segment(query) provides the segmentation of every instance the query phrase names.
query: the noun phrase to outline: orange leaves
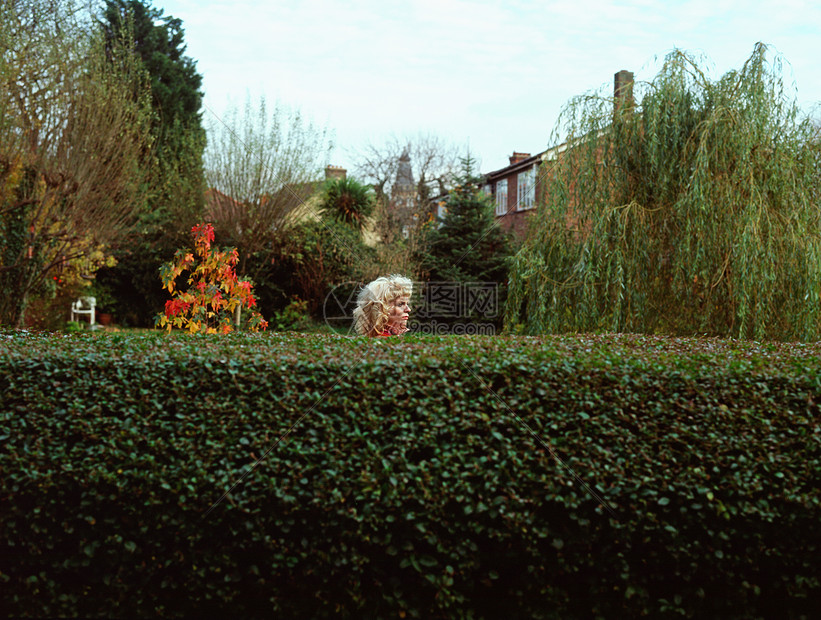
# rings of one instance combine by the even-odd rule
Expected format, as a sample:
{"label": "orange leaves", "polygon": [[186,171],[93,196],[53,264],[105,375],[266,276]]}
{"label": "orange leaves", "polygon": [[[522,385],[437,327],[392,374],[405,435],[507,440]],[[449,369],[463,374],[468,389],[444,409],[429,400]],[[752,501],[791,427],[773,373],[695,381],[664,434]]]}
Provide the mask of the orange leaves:
{"label": "orange leaves", "polygon": [[202,223],[192,227],[192,232],[196,246],[200,247],[201,245],[207,251],[215,238],[213,226],[209,223]]}
{"label": "orange leaves", "polygon": [[[215,237],[213,226],[209,223],[201,223],[191,228],[195,246],[194,253],[187,249],[178,250],[172,262],[164,265],[159,269],[163,287],[175,297],[165,303],[164,311],[155,318],[155,326],[171,331],[173,328],[184,329],[192,333],[230,333],[241,317],[242,307],[249,311],[246,321],[248,329],[254,331],[267,328],[268,324],[258,312],[250,309],[257,305],[252,292],[252,283],[237,276],[235,268],[239,261],[237,248],[227,248],[222,251],[212,245]],[[189,287],[187,291],[175,291],[175,281],[185,271],[191,271],[188,281]]]}

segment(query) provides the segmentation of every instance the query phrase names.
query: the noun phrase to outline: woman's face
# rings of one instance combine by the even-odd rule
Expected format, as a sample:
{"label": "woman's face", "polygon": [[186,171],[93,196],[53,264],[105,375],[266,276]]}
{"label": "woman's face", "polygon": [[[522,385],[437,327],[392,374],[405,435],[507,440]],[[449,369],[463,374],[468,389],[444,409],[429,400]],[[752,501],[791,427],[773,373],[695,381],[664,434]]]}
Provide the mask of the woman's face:
{"label": "woman's face", "polygon": [[389,326],[405,328],[409,317],[410,309],[408,296],[400,296],[394,300],[389,309],[388,322]]}

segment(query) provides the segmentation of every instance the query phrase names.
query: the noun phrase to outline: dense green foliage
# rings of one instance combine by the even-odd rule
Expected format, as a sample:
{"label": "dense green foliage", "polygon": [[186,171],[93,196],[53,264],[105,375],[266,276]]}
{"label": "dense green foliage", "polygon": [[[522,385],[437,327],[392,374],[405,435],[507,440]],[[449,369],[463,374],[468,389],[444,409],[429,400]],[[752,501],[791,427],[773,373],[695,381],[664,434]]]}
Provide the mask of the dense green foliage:
{"label": "dense green foliage", "polygon": [[[507,262],[511,253],[511,241],[507,233],[498,226],[491,201],[480,192],[480,180],[474,173],[474,161],[469,157],[462,159],[460,173],[454,177],[454,186],[448,194],[444,204],[447,213],[431,229],[427,239],[427,245],[420,259],[421,267],[434,288],[439,283],[480,283],[496,287],[497,297],[494,310],[498,310],[504,303],[508,273]],[[462,294],[456,301],[457,309],[449,316],[438,316],[434,309],[432,319],[447,322],[457,319],[463,322],[483,319],[482,313],[471,307]],[[493,312],[493,318],[501,318],[501,313]]]}
{"label": "dense green foliage", "polygon": [[154,145],[152,174],[147,200],[135,235],[119,247],[116,254],[119,264],[112,268],[102,269],[97,286],[105,287],[116,299],[121,321],[148,326],[164,300],[156,279],[159,266],[170,259],[176,249],[187,241],[187,232],[202,216],[205,188],[203,158],[206,141],[200,110],[202,102],[202,76],[197,72],[194,60],[185,55],[184,31],[180,19],[168,16],[145,0],[107,0],[99,20],[106,37],[112,40],[124,37],[130,41],[132,53],[138,57],[149,77],[154,111],[153,124]]}
{"label": "dense green foliage", "polygon": [[359,182],[355,178],[346,177],[326,181],[321,198],[321,205],[326,214],[361,231],[374,211],[375,200],[372,188]]}
{"label": "dense green foliage", "polygon": [[6,332],[0,341],[1,484],[0,605],[10,615],[306,617],[618,617],[675,613],[693,617],[810,617],[821,602],[818,563],[821,510],[821,349],[817,346],[760,345],[742,342],[622,336],[376,339],[270,335],[205,337],[37,335]]}
{"label": "dense green foliage", "polygon": [[[247,271],[254,274],[263,314],[271,317],[272,324],[291,329],[297,324],[304,323],[312,317],[324,322],[325,301],[338,284],[349,288],[355,282],[367,281],[380,272],[377,250],[365,243],[365,228],[375,206],[371,188],[351,178],[343,178],[310,185],[316,194],[296,209],[304,215],[281,230],[271,231],[269,247],[253,255],[247,262]],[[297,311],[304,313],[298,320],[283,320],[284,313],[294,316]]]}
{"label": "dense green foliage", "polygon": [[106,0],[101,21],[108,37],[115,38],[127,34],[133,43],[133,50],[140,58],[150,77],[153,96],[158,113],[156,121],[158,130],[165,135],[174,129],[170,123],[176,119],[188,128],[200,127],[201,92],[202,78],[197,72],[194,60],[185,55],[184,33],[181,20],[165,15],[162,9],[152,7],[150,1],[136,0]]}
{"label": "dense green foliage", "polygon": [[260,305],[263,315],[268,310],[266,293],[281,292],[282,298],[293,300],[297,299],[305,301],[310,315],[317,319],[322,319],[323,305],[329,292],[340,283],[358,282],[370,276],[376,260],[374,248],[366,245],[358,228],[332,216],[320,219],[308,219],[291,228],[288,239],[277,245],[278,256],[268,268],[260,273],[257,287],[260,297]]}
{"label": "dense green foliage", "polygon": [[821,285],[821,178],[818,173],[817,128],[800,112],[792,92],[784,86],[780,59],[759,44],[742,68],[711,82],[691,57],[679,51],[671,52],[658,76],[648,84],[636,84],[637,105],[627,102],[614,113],[614,98],[592,94],[572,100],[559,123],[555,141],[567,140],[568,149],[546,169],[544,205],[536,211],[528,237],[512,263],[507,324],[529,333],[602,330],[653,333],[693,334],[812,341],[820,339],[819,292]]}

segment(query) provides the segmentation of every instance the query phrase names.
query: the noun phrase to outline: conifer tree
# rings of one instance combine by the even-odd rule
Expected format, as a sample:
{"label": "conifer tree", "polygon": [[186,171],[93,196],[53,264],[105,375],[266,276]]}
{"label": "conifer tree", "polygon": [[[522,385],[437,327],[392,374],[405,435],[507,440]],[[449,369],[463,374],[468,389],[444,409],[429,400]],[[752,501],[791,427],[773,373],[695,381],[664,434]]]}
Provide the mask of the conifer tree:
{"label": "conifer tree", "polygon": [[[461,160],[461,169],[454,179],[454,185],[445,202],[446,210],[444,217],[439,219],[428,235],[428,254],[421,258],[421,264],[428,277],[429,282],[461,291],[456,298],[458,310],[451,317],[444,313],[438,319],[435,303],[430,309],[433,319],[453,323],[453,319],[475,321],[490,319],[496,320],[505,298],[508,269],[507,262],[511,253],[511,241],[508,234],[499,227],[495,219],[493,204],[480,192],[480,179],[474,172],[475,161],[469,155]],[[481,288],[495,290],[494,308],[471,302],[470,295],[464,293],[470,286],[478,294]],[[437,297],[437,291],[431,290],[433,297]]]}
{"label": "conifer tree", "polygon": [[200,110],[202,102],[202,76],[197,72],[194,60],[185,55],[184,31],[181,20],[164,14],[162,9],[152,7],[149,0],[107,0],[98,22],[108,40],[126,38],[131,41],[132,51],[140,60],[149,77],[154,115],[152,130],[154,138],[153,163],[145,208],[131,243],[120,248],[116,255],[121,264],[111,269],[103,269],[97,276],[98,283],[113,289],[122,306],[128,306],[132,321],[147,325],[165,298],[157,285],[157,271],[160,265],[170,259],[176,249],[187,242],[187,231],[202,217],[205,188],[203,158],[206,141]]}

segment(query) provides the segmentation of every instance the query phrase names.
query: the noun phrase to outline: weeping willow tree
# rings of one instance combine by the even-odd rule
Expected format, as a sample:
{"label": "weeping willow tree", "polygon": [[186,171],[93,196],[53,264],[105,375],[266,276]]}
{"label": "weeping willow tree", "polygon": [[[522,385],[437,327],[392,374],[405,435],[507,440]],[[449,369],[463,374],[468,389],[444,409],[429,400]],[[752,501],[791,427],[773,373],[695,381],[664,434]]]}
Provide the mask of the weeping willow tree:
{"label": "weeping willow tree", "polygon": [[709,80],[692,57],[678,50],[670,53],[655,80],[637,87],[640,102],[614,106],[615,99],[595,94],[571,100],[558,125],[568,138],[561,156],[546,164],[544,203],[533,216],[526,241],[512,260],[506,327],[528,333],[603,330],[625,332],[719,335],[738,338],[818,340],[821,335],[818,307],[821,284],[821,226],[817,129],[800,111],[783,83],[781,58],[768,59],[767,47],[759,43],[745,64],[716,81]]}

